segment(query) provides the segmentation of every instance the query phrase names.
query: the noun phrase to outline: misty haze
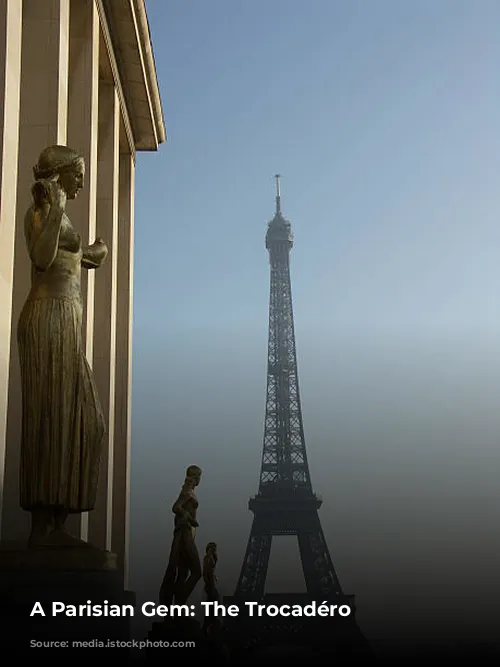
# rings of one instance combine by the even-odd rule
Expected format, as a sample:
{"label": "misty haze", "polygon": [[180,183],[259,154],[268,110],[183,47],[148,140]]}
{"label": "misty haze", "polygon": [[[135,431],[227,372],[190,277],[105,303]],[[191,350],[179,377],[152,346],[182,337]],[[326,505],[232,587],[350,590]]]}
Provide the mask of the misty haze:
{"label": "misty haze", "polygon": [[[233,594],[253,519],[247,501],[257,491],[261,461],[266,383],[269,271],[264,235],[274,211],[273,173],[282,172],[282,209],[296,237],[291,262],[299,374],[307,451],[314,490],[324,498],[320,518],[343,590],[356,595],[358,625],[370,640],[389,632],[387,618],[411,637],[413,617],[402,618],[399,609],[414,608],[421,628],[436,636],[472,628],[488,640],[497,635],[500,540],[498,528],[500,516],[500,240],[498,175],[500,171],[498,2],[357,2],[196,3],[196,10],[151,0],[148,6],[160,82],[168,92],[171,141],[160,166],[139,156],[136,214],[131,563],[131,587],[141,599],[156,599],[170,549],[173,526],[172,507],[190,463],[202,468],[197,546],[218,542],[220,593]],[[289,538],[274,543],[268,579],[270,592],[284,586],[303,588],[297,551],[291,555]]]}

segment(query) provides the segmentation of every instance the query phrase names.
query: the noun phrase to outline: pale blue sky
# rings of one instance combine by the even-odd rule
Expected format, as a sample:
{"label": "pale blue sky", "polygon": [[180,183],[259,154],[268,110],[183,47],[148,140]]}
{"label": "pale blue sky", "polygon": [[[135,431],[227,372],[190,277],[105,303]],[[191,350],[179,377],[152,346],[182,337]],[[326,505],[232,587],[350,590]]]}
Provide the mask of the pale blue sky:
{"label": "pale blue sky", "polygon": [[293,227],[292,275],[304,423],[314,487],[324,497],[323,525],[344,588],[357,594],[360,622],[374,633],[380,598],[393,610],[403,589],[424,605],[437,586],[442,593],[436,609],[460,607],[456,578],[476,562],[475,578],[461,581],[460,595],[500,585],[498,567],[500,400],[500,39],[500,3],[496,0],[240,0],[148,0],[147,4],[168,136],[159,153],[137,156],[134,353],[132,584],[142,596],[156,594],[172,535],[170,507],[188,464],[199,463],[205,472],[200,493],[200,549],[210,538],[221,542],[221,585],[231,592],[240,566],[251,521],[246,499],[257,490],[264,413],[269,275],[263,235],[274,208],[273,173],[282,173],[282,206]]}

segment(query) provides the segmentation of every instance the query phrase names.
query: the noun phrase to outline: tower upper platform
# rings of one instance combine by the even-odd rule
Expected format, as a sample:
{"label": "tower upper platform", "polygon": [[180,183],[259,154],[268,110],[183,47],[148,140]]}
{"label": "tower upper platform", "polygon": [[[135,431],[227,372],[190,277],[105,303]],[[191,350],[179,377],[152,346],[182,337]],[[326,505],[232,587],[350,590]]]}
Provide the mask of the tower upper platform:
{"label": "tower upper platform", "polygon": [[283,215],[281,211],[280,182],[280,174],[275,174],[276,184],[276,209],[274,217],[268,224],[268,229],[266,235],[266,247],[269,251],[274,247],[287,243],[289,249],[291,249],[293,245],[293,234],[291,228],[291,223]]}

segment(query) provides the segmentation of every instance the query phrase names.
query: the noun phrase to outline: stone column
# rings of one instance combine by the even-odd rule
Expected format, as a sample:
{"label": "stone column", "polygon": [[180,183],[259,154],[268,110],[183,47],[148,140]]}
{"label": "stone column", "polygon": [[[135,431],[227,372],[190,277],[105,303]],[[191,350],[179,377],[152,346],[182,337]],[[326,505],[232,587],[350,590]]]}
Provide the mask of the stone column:
{"label": "stone column", "polygon": [[117,278],[118,282],[117,309],[116,356],[115,391],[115,429],[113,475],[112,551],[118,555],[118,564],[124,575],[124,586],[128,586],[130,471],[131,419],[132,336],[133,264],[134,230],[134,184],[135,166],[133,156],[129,153],[120,153],[118,252],[119,261]]}
{"label": "stone column", "polygon": [[[75,201],[70,203],[68,207],[72,223],[80,233],[84,244],[93,243],[95,239],[97,184],[98,99],[99,77],[99,18],[95,2],[83,2],[79,0],[70,0],[68,119],[67,144],[82,154],[86,163],[86,178],[85,186]],[[85,306],[83,322],[83,335],[86,346],[87,359],[92,363],[93,351],[94,317],[94,288],[95,272],[82,270],[82,290]],[[70,516],[66,525],[71,532],[87,540],[88,514]]]}
{"label": "stone column", "polygon": [[65,144],[67,131],[69,0],[52,0],[48,2],[36,0],[22,0],[22,43],[21,48],[20,113],[17,192],[17,207],[15,241],[9,383],[2,525],[2,539],[26,539],[29,532],[29,516],[19,508],[19,475],[21,420],[21,390],[16,333],[18,318],[30,287],[30,262],[25,244],[23,225],[25,212],[31,201],[30,190],[33,183],[33,167],[42,149],[51,144]]}
{"label": "stone column", "polygon": [[18,157],[21,60],[22,4],[19,0],[0,0],[0,195],[0,535],[1,529],[4,466],[6,449],[7,407],[11,336],[11,324],[15,229]]}
{"label": "stone column", "polygon": [[115,397],[116,336],[117,295],[118,212],[119,192],[119,105],[115,86],[100,79],[99,84],[99,102],[97,190],[97,211],[96,234],[108,243],[109,254],[106,263],[95,272],[93,366],[97,387],[106,418],[107,430],[101,464],[96,509],[89,514],[88,539],[93,545],[111,551],[112,522]]}

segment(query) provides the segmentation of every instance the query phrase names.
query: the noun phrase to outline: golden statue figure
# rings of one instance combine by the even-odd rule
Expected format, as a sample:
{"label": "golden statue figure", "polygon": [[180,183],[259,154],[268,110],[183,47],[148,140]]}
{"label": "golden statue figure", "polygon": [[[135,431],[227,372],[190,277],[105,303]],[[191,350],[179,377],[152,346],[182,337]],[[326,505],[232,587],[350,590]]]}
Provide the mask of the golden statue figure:
{"label": "golden statue figure", "polygon": [[214,542],[207,543],[205,556],[203,562],[203,571],[204,589],[207,601],[219,601],[219,595],[216,586],[217,581],[216,568],[218,559],[217,546],[218,545]]}
{"label": "golden statue figure", "polygon": [[30,544],[83,544],[63,530],[67,514],[85,512],[94,508],[105,422],[92,374],[84,352],[81,333],[83,306],[80,281],[82,268],[89,269],[98,268],[105,260],[108,252],[106,244],[98,238],[92,246],[84,247],[81,238],[66,215],[66,201],[76,197],[84,183],[85,165],[83,157],[67,146],[50,146],[42,152],[34,169],[35,183],[32,188],[33,202],[25,216],[25,237],[32,266],[32,285],[18,322],[17,336],[22,384],[22,429],[20,475],[20,506],[32,514]]}
{"label": "golden statue figure", "polygon": [[187,467],[185,481],[178,498],[171,509],[175,515],[173,540],[168,564],[160,590],[160,604],[171,605],[175,600],[175,604],[185,604],[202,575],[202,571],[199,554],[195,542],[195,530],[198,525],[196,518],[198,503],[194,490],[200,483],[202,471],[197,465]]}
{"label": "golden statue figure", "polygon": [[[220,602],[220,597],[216,587],[217,579],[216,572],[216,568],[218,560],[217,544],[214,542],[207,543],[205,556],[203,562],[203,571],[204,589],[207,602]],[[217,617],[211,612],[207,612],[204,619],[203,630],[207,635],[211,636],[220,630],[222,624],[221,619]]]}

